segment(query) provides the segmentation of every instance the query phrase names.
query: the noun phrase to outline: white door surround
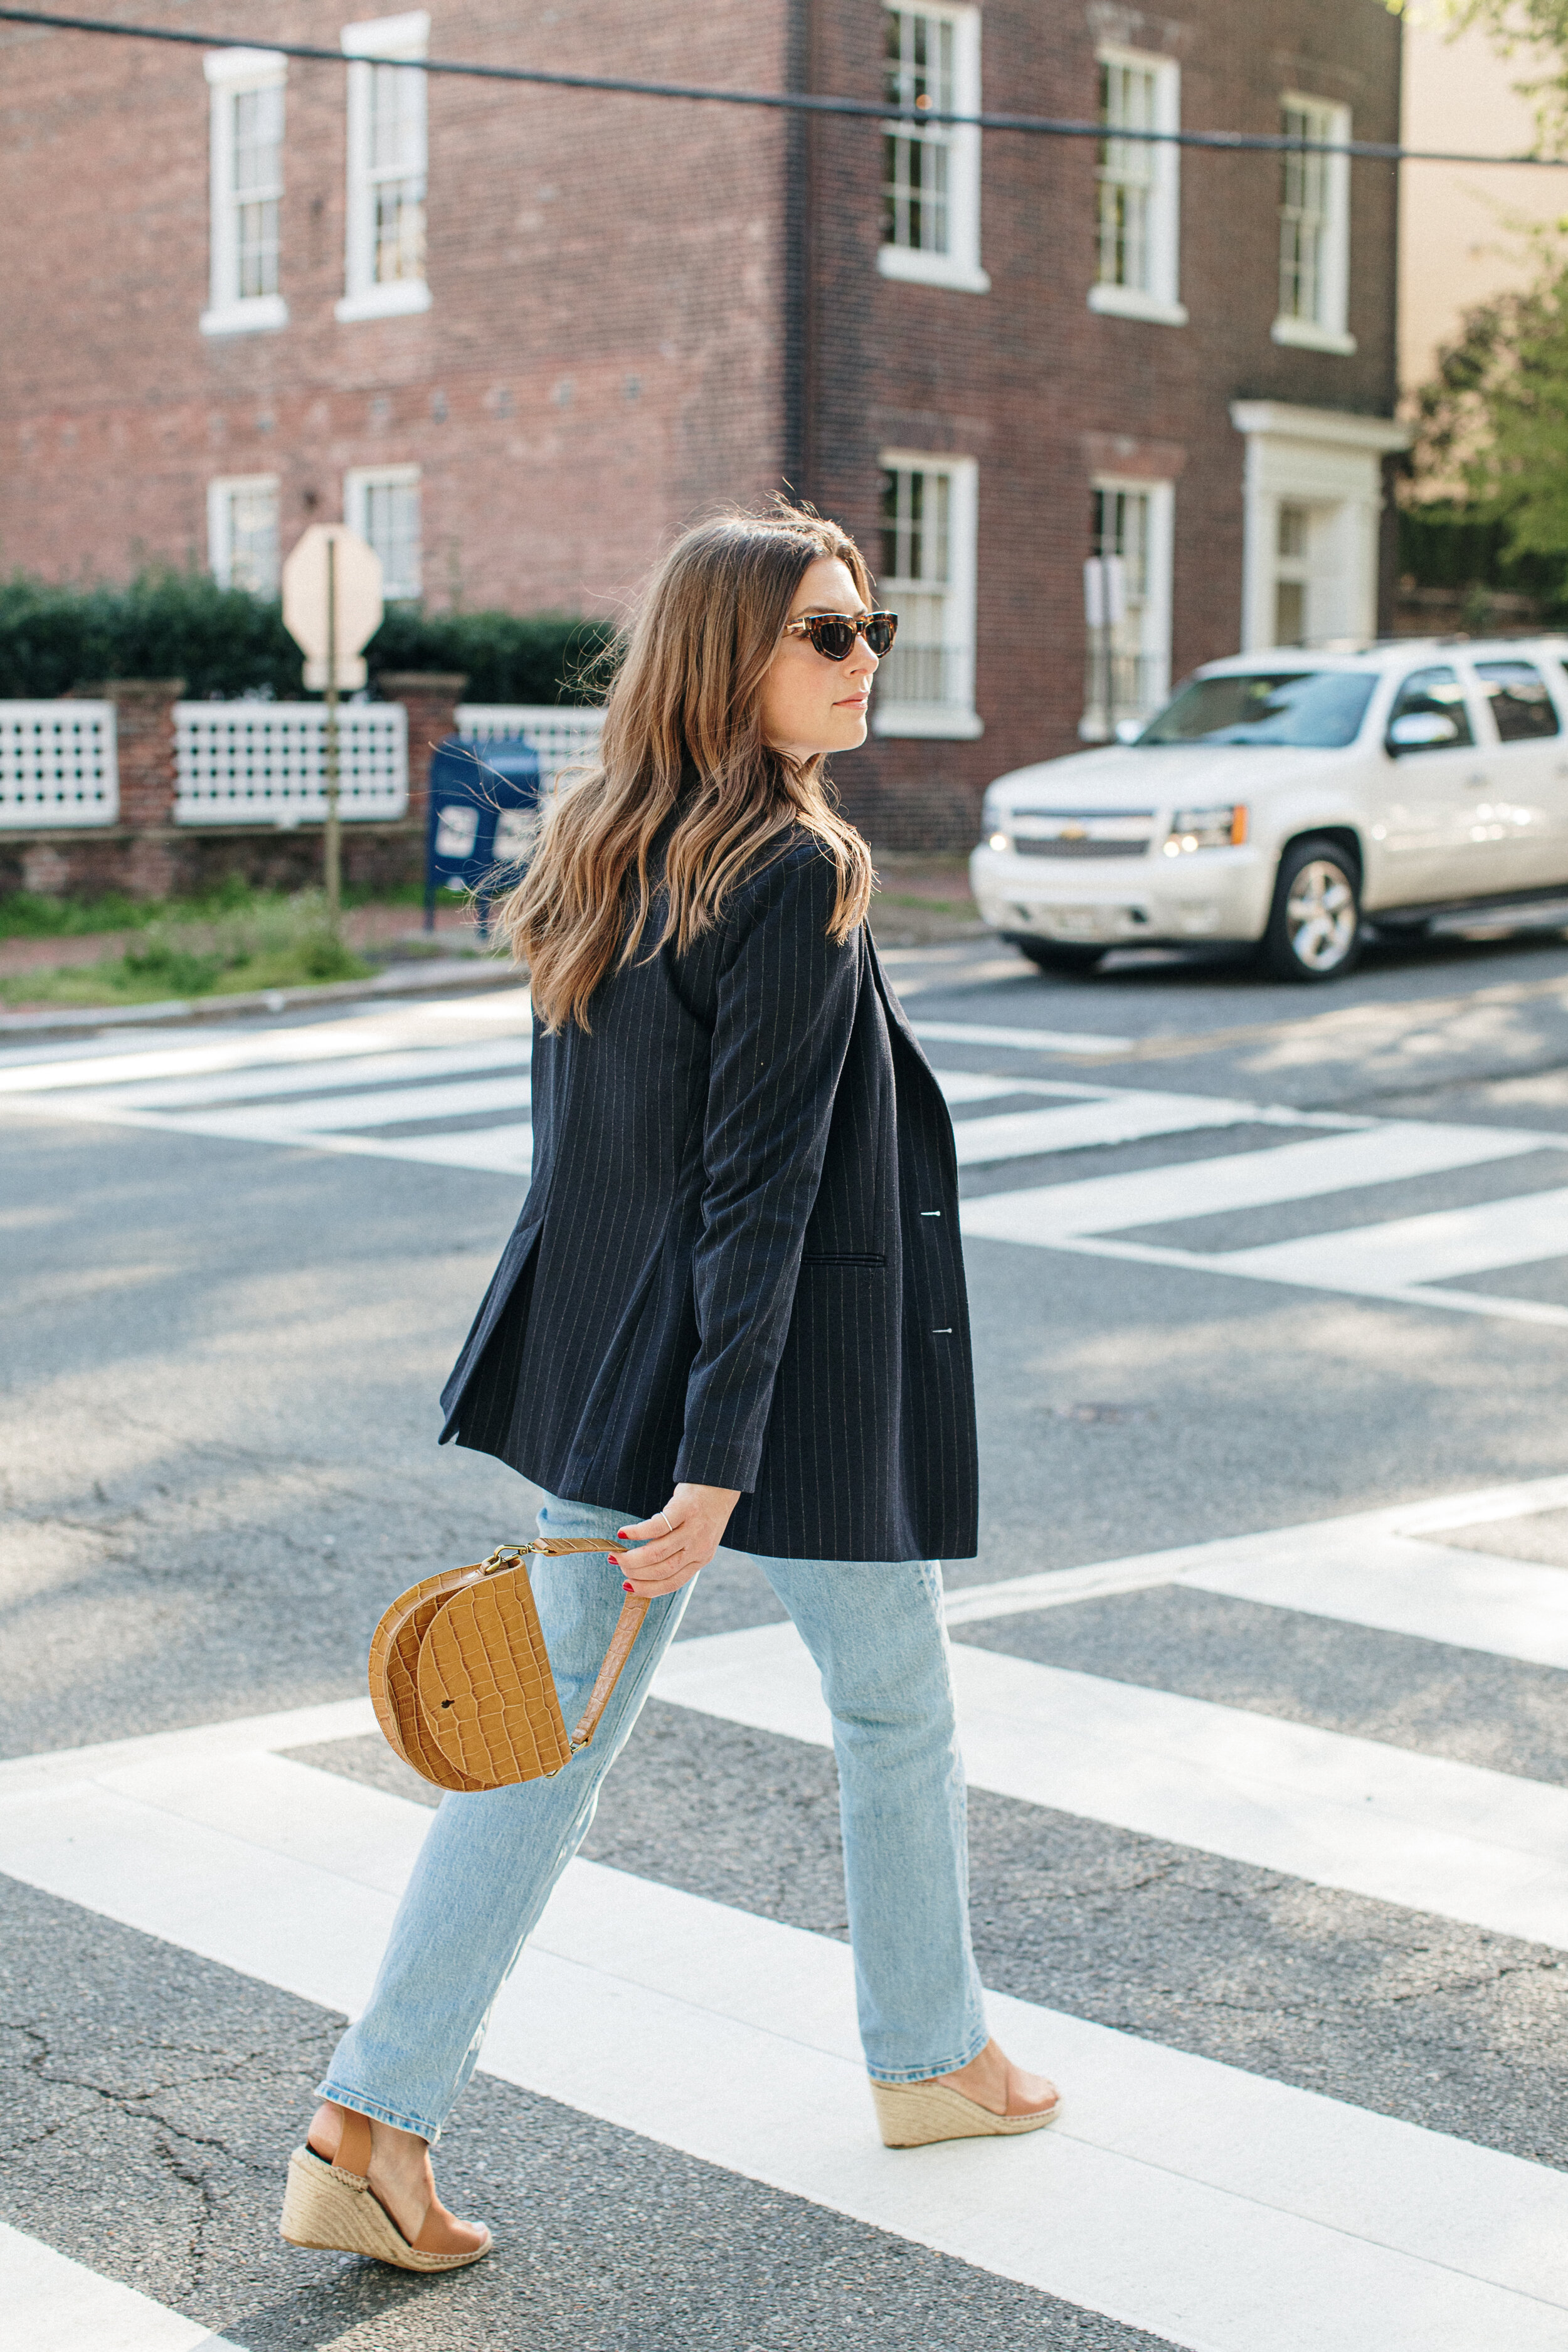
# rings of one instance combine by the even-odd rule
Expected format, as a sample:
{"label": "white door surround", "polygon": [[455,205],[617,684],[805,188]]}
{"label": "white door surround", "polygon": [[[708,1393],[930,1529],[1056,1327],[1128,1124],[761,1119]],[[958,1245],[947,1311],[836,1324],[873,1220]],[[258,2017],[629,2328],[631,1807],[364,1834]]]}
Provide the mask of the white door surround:
{"label": "white door surround", "polygon": [[1378,532],[1384,500],[1381,459],[1410,444],[1410,428],[1392,418],[1259,401],[1232,402],[1231,423],[1246,438],[1244,487],[1245,520],[1240,645],[1243,651],[1266,650],[1277,643],[1281,507],[1305,509],[1311,519],[1302,638],[1308,645],[1367,641],[1376,634]]}

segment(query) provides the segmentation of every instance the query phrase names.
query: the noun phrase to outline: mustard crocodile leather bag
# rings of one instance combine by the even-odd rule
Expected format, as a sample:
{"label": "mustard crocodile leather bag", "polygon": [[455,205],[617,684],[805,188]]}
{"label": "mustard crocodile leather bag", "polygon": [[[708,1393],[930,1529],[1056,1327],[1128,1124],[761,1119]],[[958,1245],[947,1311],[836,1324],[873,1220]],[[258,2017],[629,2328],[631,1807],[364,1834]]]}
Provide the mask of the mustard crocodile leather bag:
{"label": "mustard crocodile leather bag", "polygon": [[527,1557],[605,1552],[605,1538],[538,1538],[524,1544],[500,1546],[482,1563],[426,1579],[402,1593],[384,1613],[372,1641],[368,1685],[379,1727],[395,1751],[426,1780],[446,1790],[481,1791],[553,1775],[590,1745],[647,1612],[649,1601],[628,1594],[592,1692],[575,1729],[567,1734],[526,1564]]}

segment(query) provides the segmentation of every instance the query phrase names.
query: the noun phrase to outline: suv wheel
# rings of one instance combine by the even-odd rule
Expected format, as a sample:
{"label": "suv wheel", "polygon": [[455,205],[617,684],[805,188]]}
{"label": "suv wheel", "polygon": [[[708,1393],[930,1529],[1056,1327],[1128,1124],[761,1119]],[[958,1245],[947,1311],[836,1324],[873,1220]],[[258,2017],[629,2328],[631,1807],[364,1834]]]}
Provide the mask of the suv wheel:
{"label": "suv wheel", "polygon": [[1363,941],[1358,875],[1354,862],[1335,843],[1310,839],[1292,845],[1281,860],[1269,921],[1261,944],[1262,960],[1275,978],[1300,982],[1320,982],[1346,975],[1358,961]]}
{"label": "suv wheel", "polygon": [[1018,939],[1012,943],[1042,971],[1062,974],[1088,974],[1099,966],[1109,950],[1104,947],[1045,941],[1034,939]]}

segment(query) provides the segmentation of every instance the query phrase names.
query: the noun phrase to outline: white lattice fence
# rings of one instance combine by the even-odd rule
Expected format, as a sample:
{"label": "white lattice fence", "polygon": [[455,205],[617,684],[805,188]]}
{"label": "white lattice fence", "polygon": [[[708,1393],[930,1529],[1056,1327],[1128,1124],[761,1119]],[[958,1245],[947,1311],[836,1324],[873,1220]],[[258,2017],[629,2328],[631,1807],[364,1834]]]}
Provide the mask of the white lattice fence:
{"label": "white lattice fence", "polygon": [[119,807],[115,707],[106,700],[0,700],[0,830],[104,826],[115,824]]}
{"label": "white lattice fence", "polygon": [[471,740],[492,740],[503,738],[522,738],[538,752],[545,789],[552,790],[563,772],[596,761],[604,717],[602,710],[546,706],[459,705],[456,715],[459,735]]}
{"label": "white lattice fence", "polygon": [[[176,822],[188,824],[317,823],[325,820],[325,709],[322,704],[257,702],[184,702],[174,705],[177,767]],[[407,714],[400,703],[342,705],[339,710],[340,814],[346,822],[402,818],[407,808]]]}

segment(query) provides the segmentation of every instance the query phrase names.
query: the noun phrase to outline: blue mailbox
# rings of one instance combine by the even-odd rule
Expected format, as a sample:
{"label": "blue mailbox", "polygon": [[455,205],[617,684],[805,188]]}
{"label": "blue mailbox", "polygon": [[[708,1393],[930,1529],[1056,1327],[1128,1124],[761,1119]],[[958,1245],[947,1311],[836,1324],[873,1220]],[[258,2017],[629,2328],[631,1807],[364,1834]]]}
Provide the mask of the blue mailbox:
{"label": "blue mailbox", "polygon": [[425,908],[426,930],[433,929],[437,895],[441,888],[474,894],[482,937],[487,933],[489,901],[530,856],[539,821],[540,768],[537,751],[521,737],[482,740],[453,737],[439,744],[431,759],[428,803]]}

